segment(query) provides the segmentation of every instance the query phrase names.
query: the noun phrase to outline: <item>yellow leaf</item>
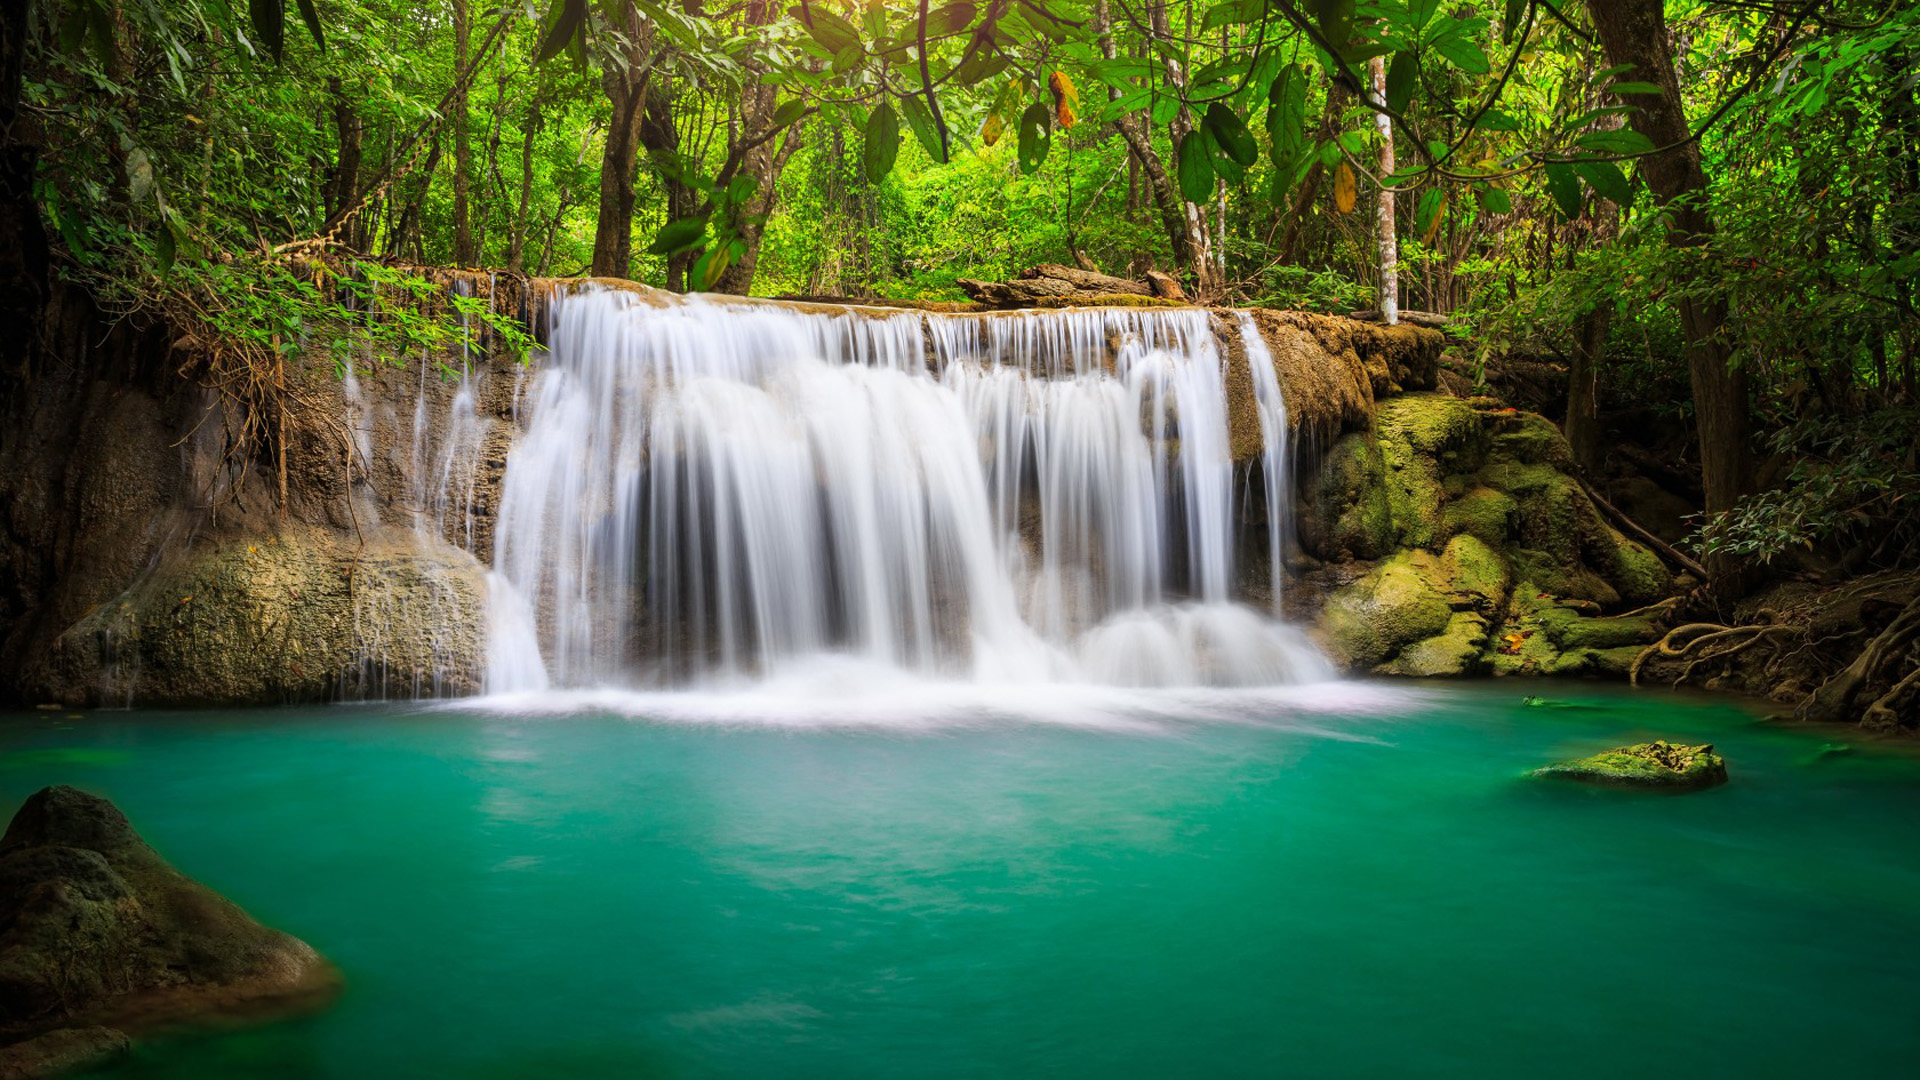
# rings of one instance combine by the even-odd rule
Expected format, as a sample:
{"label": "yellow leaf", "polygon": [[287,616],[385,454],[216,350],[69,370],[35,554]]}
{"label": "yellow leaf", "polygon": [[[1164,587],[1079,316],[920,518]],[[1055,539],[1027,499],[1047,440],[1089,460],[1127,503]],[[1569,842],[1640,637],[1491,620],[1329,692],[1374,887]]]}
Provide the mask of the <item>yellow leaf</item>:
{"label": "yellow leaf", "polygon": [[1335,206],[1340,213],[1349,213],[1354,209],[1357,196],[1356,181],[1350,166],[1343,160],[1335,173],[1334,192]]}
{"label": "yellow leaf", "polygon": [[1003,132],[1005,126],[1003,118],[997,111],[989,115],[983,125],[980,132],[980,138],[983,144],[990,147],[995,144]]}
{"label": "yellow leaf", "polygon": [[1055,99],[1056,121],[1063,129],[1071,129],[1077,121],[1073,108],[1078,103],[1078,91],[1064,72],[1057,69],[1049,75],[1049,86]]}

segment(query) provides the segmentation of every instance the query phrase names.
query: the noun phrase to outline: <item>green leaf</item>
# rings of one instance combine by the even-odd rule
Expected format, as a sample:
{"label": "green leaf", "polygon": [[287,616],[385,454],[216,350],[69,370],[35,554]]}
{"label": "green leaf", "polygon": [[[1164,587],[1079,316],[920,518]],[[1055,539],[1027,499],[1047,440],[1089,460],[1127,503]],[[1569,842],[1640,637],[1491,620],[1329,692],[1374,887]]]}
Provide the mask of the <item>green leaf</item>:
{"label": "green leaf", "polygon": [[1517,119],[1501,110],[1490,108],[1480,115],[1473,125],[1476,129],[1492,131],[1517,131],[1520,125]]}
{"label": "green leaf", "polygon": [[1404,51],[1395,54],[1386,74],[1385,93],[1387,107],[1393,112],[1403,114],[1418,83],[1419,67],[1416,56],[1412,52]]}
{"label": "green leaf", "polygon": [[958,33],[965,30],[973,24],[977,15],[977,9],[974,3],[967,2],[948,3],[932,13],[930,19],[930,29],[937,27],[944,33]]}
{"label": "green leaf", "polygon": [[1228,0],[1209,9],[1203,19],[1201,32],[1206,33],[1221,27],[1256,22],[1264,16],[1266,8],[1266,0]]}
{"label": "green leaf", "polygon": [[1520,27],[1524,18],[1528,0],[1506,0],[1502,17],[1502,43],[1510,44],[1516,32]]}
{"label": "green leaf", "polygon": [[799,119],[807,110],[807,104],[803,98],[794,98],[781,103],[776,109],[772,118],[772,125],[776,128],[786,127]]}
{"label": "green leaf", "polygon": [[1650,140],[1639,132],[1629,128],[1621,128],[1616,130],[1589,132],[1575,139],[1576,146],[1605,153],[1628,155],[1648,153],[1655,149]]}
{"label": "green leaf", "polygon": [[1269,90],[1270,105],[1267,116],[1267,130],[1276,170],[1286,171],[1289,163],[1298,159],[1306,144],[1305,121],[1307,82],[1305,73],[1299,64],[1289,64],[1274,81]]}
{"label": "green leaf", "polygon": [[545,63],[560,54],[574,39],[580,29],[586,13],[586,0],[556,0],[550,12],[548,28],[536,51],[535,64]]}
{"label": "green leaf", "polygon": [[325,52],[325,40],[313,0],[296,0],[298,9],[307,28],[317,48],[321,53]]}
{"label": "green leaf", "polygon": [[1045,104],[1035,103],[1028,106],[1021,115],[1018,134],[1018,154],[1021,171],[1027,174],[1035,173],[1050,151],[1052,114]]}
{"label": "green leaf", "polygon": [[1481,207],[1487,212],[1493,214],[1507,214],[1512,212],[1512,205],[1510,197],[1504,190],[1492,187],[1483,187],[1478,189],[1476,193]]}
{"label": "green leaf", "polygon": [[170,223],[162,222],[155,240],[155,255],[159,276],[163,278],[169,277],[177,255],[177,238]]}
{"label": "green leaf", "polygon": [[283,0],[249,0],[250,23],[257,38],[277,65],[281,60],[284,46],[284,9]]}
{"label": "green leaf", "polygon": [[671,256],[687,251],[699,246],[704,240],[707,221],[699,217],[688,217],[669,222],[660,229],[647,250],[649,254]]}
{"label": "green leaf", "polygon": [[863,160],[867,181],[872,184],[879,184],[892,169],[900,147],[899,118],[890,103],[882,102],[869,116],[865,129]]}
{"label": "green leaf", "polygon": [[1313,0],[1316,23],[1323,36],[1338,50],[1345,52],[1351,37],[1356,5],[1355,0]]}
{"label": "green leaf", "polygon": [[1558,207],[1567,219],[1578,218],[1582,202],[1580,180],[1569,164],[1555,162],[1547,164],[1544,169],[1545,177],[1549,192]]}
{"label": "green leaf", "polygon": [[947,164],[948,154],[942,137],[925,102],[918,96],[908,95],[901,98],[902,106],[909,124],[929,157],[938,164]]}
{"label": "green leaf", "polygon": [[1445,202],[1444,195],[1440,188],[1434,187],[1426,190],[1422,195],[1417,206],[1415,218],[1416,232],[1424,238],[1435,224]]}
{"label": "green leaf", "polygon": [[832,71],[838,75],[843,75],[857,67],[866,59],[867,54],[865,48],[860,44],[856,42],[836,52],[832,60]]}
{"label": "green leaf", "polygon": [[859,33],[851,23],[818,3],[803,5],[797,5],[789,9],[789,15],[806,27],[810,36],[833,56],[850,47],[859,47],[861,43]]}
{"label": "green leaf", "polygon": [[1573,169],[1596,193],[1622,207],[1627,207],[1632,201],[1631,185],[1617,165],[1611,162],[1574,163]]}
{"label": "green leaf", "polygon": [[1243,168],[1253,165],[1258,159],[1258,146],[1242,120],[1223,102],[1215,101],[1208,106],[1203,123],[1218,149],[1235,164]]}
{"label": "green leaf", "polygon": [[1178,181],[1183,195],[1188,202],[1205,204],[1213,194],[1215,178],[1211,151],[1203,132],[1195,130],[1188,133],[1180,140],[1176,152]]}
{"label": "green leaf", "polygon": [[1462,37],[1452,37],[1442,41],[1436,41],[1433,46],[1437,52],[1463,71],[1469,74],[1484,75],[1490,71],[1490,63],[1484,51],[1475,43]]}
{"label": "green leaf", "polygon": [[1438,0],[1408,0],[1407,7],[1407,16],[1410,24],[1416,31],[1424,28],[1431,20],[1439,5]]}
{"label": "green leaf", "polygon": [[1607,89],[1613,93],[1622,95],[1631,94],[1640,94],[1659,95],[1665,93],[1660,87],[1652,83],[1640,81],[1624,81],[1610,84]]}

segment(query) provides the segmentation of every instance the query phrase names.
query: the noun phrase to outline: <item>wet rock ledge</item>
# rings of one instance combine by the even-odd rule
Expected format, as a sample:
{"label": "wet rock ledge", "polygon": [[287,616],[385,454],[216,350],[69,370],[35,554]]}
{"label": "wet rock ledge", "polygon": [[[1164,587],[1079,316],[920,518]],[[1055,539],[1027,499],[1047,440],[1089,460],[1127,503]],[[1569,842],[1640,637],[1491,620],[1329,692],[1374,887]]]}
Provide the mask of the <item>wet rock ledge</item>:
{"label": "wet rock ledge", "polygon": [[177,1026],[273,1019],[325,1005],[340,988],[339,972],[303,941],[259,924],[234,904],[175,870],[143,841],[112,802],[65,786],[53,786],[29,796],[0,840],[0,1079],[55,1076],[97,1064],[127,1050],[129,1037]]}

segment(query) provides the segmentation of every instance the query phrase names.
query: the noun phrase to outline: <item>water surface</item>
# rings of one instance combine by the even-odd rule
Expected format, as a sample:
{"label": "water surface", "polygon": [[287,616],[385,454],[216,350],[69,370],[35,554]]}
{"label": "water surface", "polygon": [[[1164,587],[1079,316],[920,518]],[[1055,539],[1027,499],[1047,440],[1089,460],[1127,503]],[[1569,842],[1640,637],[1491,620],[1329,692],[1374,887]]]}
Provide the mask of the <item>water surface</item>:
{"label": "water surface", "polygon": [[[41,785],[64,781],[110,796],[175,865],[335,959],[350,987],[329,1013],[250,1032],[151,1044],[112,1074],[129,1077],[337,1077],[1620,1076],[1907,1076],[1919,1053],[1920,761],[1880,747],[1820,754],[1835,735],[1775,730],[1728,701],[1555,684],[1559,708],[1520,704],[1540,683],[1366,690],[1318,702],[1197,700],[1189,720],[1170,705],[1105,724],[1093,708],[1065,725],[946,712],[937,724],[813,716],[770,724],[700,722],[702,711],[575,701],[578,711],[378,706],[212,713],[41,713],[0,719],[0,795],[9,807]],[[1674,798],[1552,785],[1521,778],[1537,764],[1652,736],[1713,740],[1729,757],[1732,784]]]}

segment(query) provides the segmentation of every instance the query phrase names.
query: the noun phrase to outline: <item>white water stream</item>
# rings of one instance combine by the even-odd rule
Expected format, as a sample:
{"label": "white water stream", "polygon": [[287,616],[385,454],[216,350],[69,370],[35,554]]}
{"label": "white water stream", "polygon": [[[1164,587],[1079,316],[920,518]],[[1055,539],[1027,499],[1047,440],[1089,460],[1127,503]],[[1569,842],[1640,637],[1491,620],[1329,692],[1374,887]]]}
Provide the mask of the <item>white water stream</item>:
{"label": "white water stream", "polygon": [[[854,661],[864,671],[990,684],[1090,683],[1117,686],[1275,686],[1330,678],[1331,669],[1292,627],[1234,601],[1234,510],[1222,354],[1204,310],[1115,308],[952,316],[756,305],[591,289],[555,299],[549,353],[522,403],[525,428],[508,458],[495,533],[489,691],[744,684]],[[1285,408],[1263,346],[1255,372],[1273,514],[1283,511]]]}

